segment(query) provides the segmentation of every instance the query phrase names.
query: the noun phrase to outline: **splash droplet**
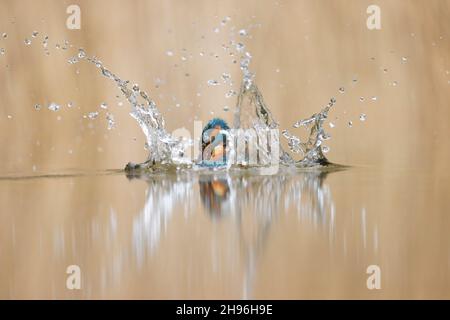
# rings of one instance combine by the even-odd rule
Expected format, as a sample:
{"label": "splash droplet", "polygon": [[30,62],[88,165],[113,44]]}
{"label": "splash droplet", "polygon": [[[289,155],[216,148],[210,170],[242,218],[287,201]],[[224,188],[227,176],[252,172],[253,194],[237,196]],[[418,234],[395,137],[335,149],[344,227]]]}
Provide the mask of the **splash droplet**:
{"label": "splash droplet", "polygon": [[3,55],[7,52],[6,51],[4,48],[0,48],[0,54]]}
{"label": "splash droplet", "polygon": [[336,125],[332,122],[329,123],[330,128],[334,128],[335,126]]}
{"label": "splash droplet", "polygon": [[330,151],[330,147],[326,146],[323,146],[322,149],[323,154],[324,153],[328,153]]}
{"label": "splash droplet", "polygon": [[224,106],[223,109],[225,112],[229,111],[229,106]]}
{"label": "splash droplet", "polygon": [[364,122],[365,121],[367,117],[366,114],[362,113],[359,118],[360,120],[360,121]]}
{"label": "splash droplet", "polygon": [[8,35],[7,33],[2,33],[2,38],[5,39],[9,36]]}
{"label": "splash droplet", "polygon": [[88,118],[92,120],[96,119],[98,117],[99,113],[97,112],[92,112],[88,113]]}
{"label": "splash droplet", "polygon": [[107,103],[103,102],[100,104],[100,108],[103,109],[108,109],[108,107]]}
{"label": "splash droplet", "polygon": [[56,112],[60,109],[60,105],[59,105],[56,103],[52,102],[48,107],[48,109],[54,112]]}
{"label": "splash droplet", "polygon": [[106,115],[106,119],[108,123],[108,130],[110,130],[114,129],[115,125],[115,123],[114,116],[112,114],[108,113]]}
{"label": "splash droplet", "polygon": [[344,87],[340,87],[339,90],[340,93],[344,93],[345,92],[345,88]]}
{"label": "splash droplet", "polygon": [[37,31],[33,31],[32,33],[32,37],[35,38],[38,36],[39,32]]}
{"label": "splash droplet", "polygon": [[32,41],[31,40],[27,38],[27,39],[24,40],[25,45],[28,45],[26,46],[31,45]]}
{"label": "splash droplet", "polygon": [[237,43],[236,46],[236,50],[240,52],[242,52],[244,50],[245,46],[241,43]]}
{"label": "splash droplet", "polygon": [[364,97],[360,97],[359,99],[362,103],[365,99]]}
{"label": "splash droplet", "polygon": [[408,58],[406,57],[402,57],[401,59],[402,63],[406,63],[408,60]]}
{"label": "splash droplet", "polygon": [[353,126],[353,122],[351,121],[350,122],[349,120],[348,125],[350,128]]}
{"label": "splash droplet", "polygon": [[86,56],[86,52],[81,48],[80,47],[78,54],[78,58],[80,59],[84,59]]}
{"label": "splash droplet", "polygon": [[216,80],[208,80],[207,83],[209,86],[215,86],[219,85],[219,82]]}
{"label": "splash droplet", "polygon": [[34,106],[35,110],[39,110],[37,111],[41,110],[41,105],[39,104],[35,104]]}
{"label": "splash droplet", "polygon": [[245,29],[241,29],[240,31],[239,29],[239,35],[242,36],[247,36],[248,33],[247,32]]}
{"label": "splash droplet", "polygon": [[229,98],[236,95],[237,94],[236,91],[232,90],[231,90],[229,91],[225,94],[226,99],[227,98]]}
{"label": "splash droplet", "polygon": [[168,51],[166,52],[167,56],[172,56],[175,54],[171,51]]}

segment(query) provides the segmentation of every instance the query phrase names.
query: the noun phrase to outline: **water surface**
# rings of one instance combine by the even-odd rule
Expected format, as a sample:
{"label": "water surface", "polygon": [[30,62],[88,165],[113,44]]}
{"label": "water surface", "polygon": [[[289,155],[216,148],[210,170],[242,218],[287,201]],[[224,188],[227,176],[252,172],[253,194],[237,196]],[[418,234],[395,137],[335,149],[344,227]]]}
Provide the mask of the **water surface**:
{"label": "water surface", "polygon": [[[2,205],[0,216],[0,298],[56,298],[60,299],[115,298],[159,299],[272,298],[300,299],[321,298],[450,298],[450,245],[447,190],[450,183],[448,176],[408,170],[382,170],[374,168],[348,168],[340,171],[308,171],[272,176],[258,176],[220,173],[204,175],[185,173],[132,178],[119,171],[83,174],[79,172],[30,178],[6,177],[0,180],[0,198]],[[67,290],[66,285],[66,267],[75,264],[80,266],[82,274],[82,290]],[[370,264],[381,267],[381,290],[368,290],[366,269]]]}

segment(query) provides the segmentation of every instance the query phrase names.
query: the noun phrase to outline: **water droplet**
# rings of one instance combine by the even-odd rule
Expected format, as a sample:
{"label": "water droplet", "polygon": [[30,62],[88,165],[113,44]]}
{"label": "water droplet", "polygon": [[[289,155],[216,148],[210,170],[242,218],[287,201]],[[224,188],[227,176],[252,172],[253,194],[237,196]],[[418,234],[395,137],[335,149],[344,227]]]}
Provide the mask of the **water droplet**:
{"label": "water droplet", "polygon": [[326,146],[322,146],[321,149],[322,147],[322,152],[324,153],[328,153],[330,151],[330,147]]}
{"label": "water droplet", "polygon": [[361,96],[359,99],[362,103],[365,99],[365,98]]}
{"label": "water droplet", "polygon": [[173,51],[168,51],[166,52],[167,56],[173,56],[174,55]]}
{"label": "water droplet", "polygon": [[208,80],[207,83],[209,86],[215,86],[219,85],[219,82],[216,80]]}
{"label": "water droplet", "polygon": [[360,120],[360,121],[364,122],[365,121],[367,117],[366,114],[362,113],[359,118]]}
{"label": "water droplet", "polygon": [[216,28],[215,27],[213,31],[215,32],[213,33],[219,33],[220,31],[221,30],[217,27]]}
{"label": "water droplet", "polygon": [[115,125],[115,123],[114,116],[112,114],[108,113],[106,115],[106,119],[108,123],[108,130],[110,130],[114,129]]}
{"label": "water droplet", "polygon": [[398,82],[397,81],[393,81],[392,84],[392,86],[397,86],[398,84]]}
{"label": "water droplet", "polygon": [[242,29],[240,30],[239,31],[239,35],[242,36],[247,36],[247,30],[243,29]]}
{"label": "water droplet", "polygon": [[79,62],[77,61],[79,61],[77,57],[72,57],[68,59],[68,63],[71,64],[75,64]]}
{"label": "water droplet", "polygon": [[353,126],[353,122],[351,121],[349,121],[348,124],[349,127],[352,127]]}
{"label": "water droplet", "polygon": [[7,33],[2,33],[2,38],[5,39],[9,36],[8,35]]}
{"label": "water droplet", "polygon": [[139,85],[138,84],[134,84],[132,88],[134,90],[132,91],[139,92],[140,88],[139,90]]}
{"label": "water droplet", "polygon": [[275,71],[277,72],[275,73],[279,73],[280,71],[280,69],[278,67]]}
{"label": "water droplet", "polygon": [[225,94],[226,99],[227,98],[229,98],[236,95],[237,94],[236,91],[232,90],[231,90],[229,91]]}
{"label": "water droplet", "polygon": [[4,48],[0,48],[0,54],[3,55],[7,52],[6,51]]}
{"label": "water droplet", "polygon": [[10,115],[7,115],[8,120],[9,119],[10,119],[14,118]]}
{"label": "water droplet", "polygon": [[227,22],[231,20],[231,18],[227,16],[228,17],[226,17],[221,21],[221,25],[224,26]]}
{"label": "water droplet", "polygon": [[340,93],[344,93],[345,92],[345,88],[344,87],[340,87],[339,90]]}
{"label": "water droplet", "polygon": [[38,36],[39,32],[37,31],[33,31],[32,33],[32,37],[35,38]]}
{"label": "water droplet", "polygon": [[28,45],[26,46],[31,45],[31,43],[32,43],[30,39],[26,38],[24,41],[25,45]]}
{"label": "water droplet", "polygon": [[406,63],[408,60],[408,58],[406,57],[402,57],[401,59],[402,63]]}
{"label": "water droplet", "polygon": [[103,102],[100,104],[100,108],[103,109],[108,109],[108,107],[107,103]]}
{"label": "water droplet", "polygon": [[222,74],[222,78],[225,83],[229,81],[231,78],[230,74],[224,73]]}
{"label": "water droplet", "polygon": [[379,99],[375,96],[374,96],[370,99],[373,101],[377,101]]}
{"label": "water droplet", "polygon": [[383,70],[384,73],[387,73],[388,71],[387,67],[386,69],[385,67]]}
{"label": "water droplet", "polygon": [[244,50],[245,46],[241,43],[237,43],[236,46],[236,50],[240,52],[242,52]]}
{"label": "water droplet", "polygon": [[80,47],[78,54],[78,58],[80,59],[84,59],[86,56],[86,52],[81,48]]}
{"label": "water droplet", "polygon": [[60,108],[60,106],[56,103],[52,102],[48,107],[48,109],[54,112],[58,111]]}
{"label": "water droplet", "polygon": [[229,111],[229,106],[224,106],[223,109],[225,112]]}
{"label": "water droplet", "polygon": [[74,105],[75,104],[71,101],[70,100],[67,104],[68,109],[69,108],[72,108]]}
{"label": "water droplet", "polygon": [[39,104],[35,104],[34,106],[35,110],[39,110],[37,111],[41,110],[41,105]]}
{"label": "water droplet", "polygon": [[335,126],[336,125],[332,122],[329,123],[330,128],[334,128]]}
{"label": "water droplet", "polygon": [[99,113],[95,111],[96,112],[92,112],[88,113],[88,118],[92,120],[96,119],[98,117]]}
{"label": "water droplet", "polygon": [[44,48],[47,48],[48,46],[48,42],[49,36],[45,36],[43,41],[42,44]]}

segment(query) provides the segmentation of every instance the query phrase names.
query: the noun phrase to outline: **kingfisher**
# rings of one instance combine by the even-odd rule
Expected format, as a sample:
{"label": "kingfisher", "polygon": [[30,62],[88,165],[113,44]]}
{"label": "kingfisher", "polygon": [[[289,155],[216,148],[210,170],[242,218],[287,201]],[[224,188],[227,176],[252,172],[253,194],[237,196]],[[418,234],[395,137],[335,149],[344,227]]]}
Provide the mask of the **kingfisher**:
{"label": "kingfisher", "polygon": [[217,118],[212,118],[206,125],[202,130],[201,145],[201,165],[215,167],[226,165],[226,143],[227,139],[226,134],[224,131],[228,131],[230,128],[224,119]]}

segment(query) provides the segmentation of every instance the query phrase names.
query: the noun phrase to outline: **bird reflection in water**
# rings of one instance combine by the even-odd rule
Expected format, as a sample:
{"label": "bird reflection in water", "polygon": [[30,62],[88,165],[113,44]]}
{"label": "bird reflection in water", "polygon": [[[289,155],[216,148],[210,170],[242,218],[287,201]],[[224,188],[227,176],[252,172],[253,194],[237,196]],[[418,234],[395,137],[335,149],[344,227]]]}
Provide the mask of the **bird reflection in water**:
{"label": "bird reflection in water", "polygon": [[[219,223],[230,216],[233,227],[229,233],[237,240],[238,246],[234,251],[236,255],[233,259],[240,259],[245,267],[243,276],[242,297],[247,299],[252,297],[253,280],[256,273],[256,268],[269,238],[269,231],[279,215],[285,212],[295,212],[300,220],[308,220],[315,226],[319,225],[323,226],[330,225],[328,229],[334,232],[334,208],[331,190],[325,182],[328,172],[318,171],[292,174],[283,174],[272,176],[264,176],[231,174],[226,172],[209,174],[164,176],[159,178],[150,176],[142,177],[147,181],[146,200],[144,207],[134,219],[133,224],[133,244],[138,266],[143,264],[146,258],[152,255],[158,246],[161,235],[167,229],[174,214],[178,214],[181,207],[186,219],[198,211],[198,195],[205,210],[213,223]],[[199,195],[194,188],[198,182]]]}

